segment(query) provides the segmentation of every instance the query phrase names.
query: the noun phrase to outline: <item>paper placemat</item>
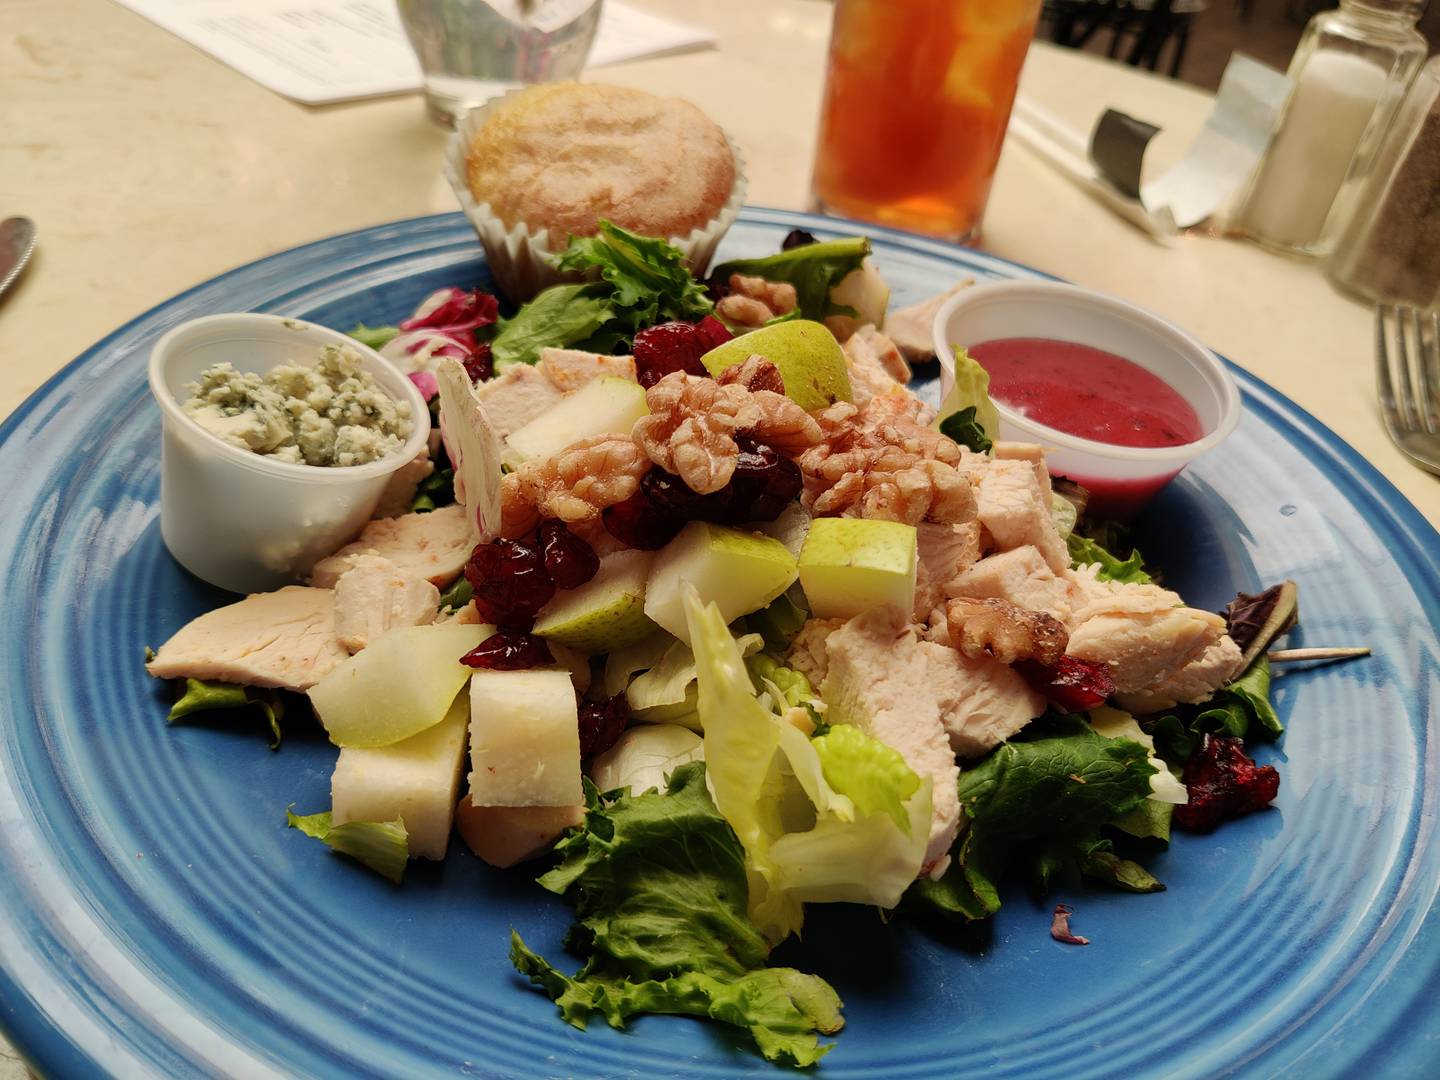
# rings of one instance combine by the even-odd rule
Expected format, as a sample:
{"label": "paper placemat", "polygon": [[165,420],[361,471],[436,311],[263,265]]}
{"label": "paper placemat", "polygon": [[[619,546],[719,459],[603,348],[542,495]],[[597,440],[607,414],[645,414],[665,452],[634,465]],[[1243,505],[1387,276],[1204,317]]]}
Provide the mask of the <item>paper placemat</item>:
{"label": "paper placemat", "polygon": [[[415,91],[422,86],[420,69],[403,31],[394,0],[116,0],[118,2],[276,93],[306,104],[322,104]],[[612,0],[606,0],[587,67],[596,67],[648,56],[712,45],[715,36],[705,30],[655,16]]]}

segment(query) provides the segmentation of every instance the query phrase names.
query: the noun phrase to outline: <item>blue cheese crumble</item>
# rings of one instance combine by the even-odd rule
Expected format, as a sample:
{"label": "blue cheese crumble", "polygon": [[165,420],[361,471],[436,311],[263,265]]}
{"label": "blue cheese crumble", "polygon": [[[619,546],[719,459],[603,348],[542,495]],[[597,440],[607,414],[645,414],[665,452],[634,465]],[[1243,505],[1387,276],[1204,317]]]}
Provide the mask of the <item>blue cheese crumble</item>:
{"label": "blue cheese crumble", "polygon": [[317,466],[352,466],[368,463],[399,451],[413,431],[410,404],[390,398],[361,366],[362,356],[349,345],[325,345],[315,365],[279,365],[264,376],[239,372],[229,363],[215,364],[201,372],[199,380],[186,386],[190,396],[183,404],[184,411],[202,427],[234,446],[280,461]]}

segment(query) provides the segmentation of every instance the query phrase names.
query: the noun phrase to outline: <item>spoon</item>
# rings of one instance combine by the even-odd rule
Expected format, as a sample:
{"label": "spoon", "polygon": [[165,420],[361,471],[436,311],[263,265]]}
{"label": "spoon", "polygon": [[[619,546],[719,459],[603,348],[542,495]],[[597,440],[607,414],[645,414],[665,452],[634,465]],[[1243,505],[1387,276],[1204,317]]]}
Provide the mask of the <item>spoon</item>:
{"label": "spoon", "polygon": [[33,221],[25,217],[11,217],[0,222],[0,294],[4,293],[20,275],[36,246],[36,229]]}

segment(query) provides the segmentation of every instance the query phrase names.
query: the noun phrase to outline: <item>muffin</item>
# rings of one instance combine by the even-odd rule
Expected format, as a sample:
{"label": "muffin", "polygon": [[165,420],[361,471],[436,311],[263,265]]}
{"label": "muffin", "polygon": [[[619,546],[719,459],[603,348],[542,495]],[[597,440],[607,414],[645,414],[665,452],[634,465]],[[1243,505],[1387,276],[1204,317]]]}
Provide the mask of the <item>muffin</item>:
{"label": "muffin", "polygon": [[484,246],[492,272],[511,300],[522,301],[550,284],[566,279],[546,257],[563,250],[572,235],[594,235],[602,218],[643,235],[664,237],[681,249],[693,273],[702,276],[719,241],[733,221],[743,200],[745,184],[739,155],[725,133],[697,107],[686,101],[613,86],[556,82],[512,92],[469,114],[459,125],[447,149],[447,176]]}

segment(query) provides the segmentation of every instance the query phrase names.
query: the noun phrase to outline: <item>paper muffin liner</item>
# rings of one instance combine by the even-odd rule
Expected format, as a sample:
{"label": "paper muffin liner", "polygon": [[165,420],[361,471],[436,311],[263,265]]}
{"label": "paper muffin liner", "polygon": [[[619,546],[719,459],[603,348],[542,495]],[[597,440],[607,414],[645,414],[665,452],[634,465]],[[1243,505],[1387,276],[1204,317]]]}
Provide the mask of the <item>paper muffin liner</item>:
{"label": "paper muffin liner", "polygon": [[[533,231],[522,221],[509,228],[492,212],[488,202],[477,202],[467,182],[466,157],[471,143],[490,113],[522,90],[511,90],[474,109],[459,120],[445,147],[445,174],[463,210],[481,241],[490,271],[507,297],[520,304],[545,288],[558,283],[583,280],[581,273],[559,271],[553,264],[553,256],[563,249],[568,237],[559,239],[559,247],[552,247],[548,228]],[[716,215],[702,228],[693,229],[688,236],[667,238],[682,254],[685,262],[697,280],[703,278],[719,243],[738,215],[748,187],[743,156],[732,138],[721,129],[734,158],[735,180],[729,197]]]}

